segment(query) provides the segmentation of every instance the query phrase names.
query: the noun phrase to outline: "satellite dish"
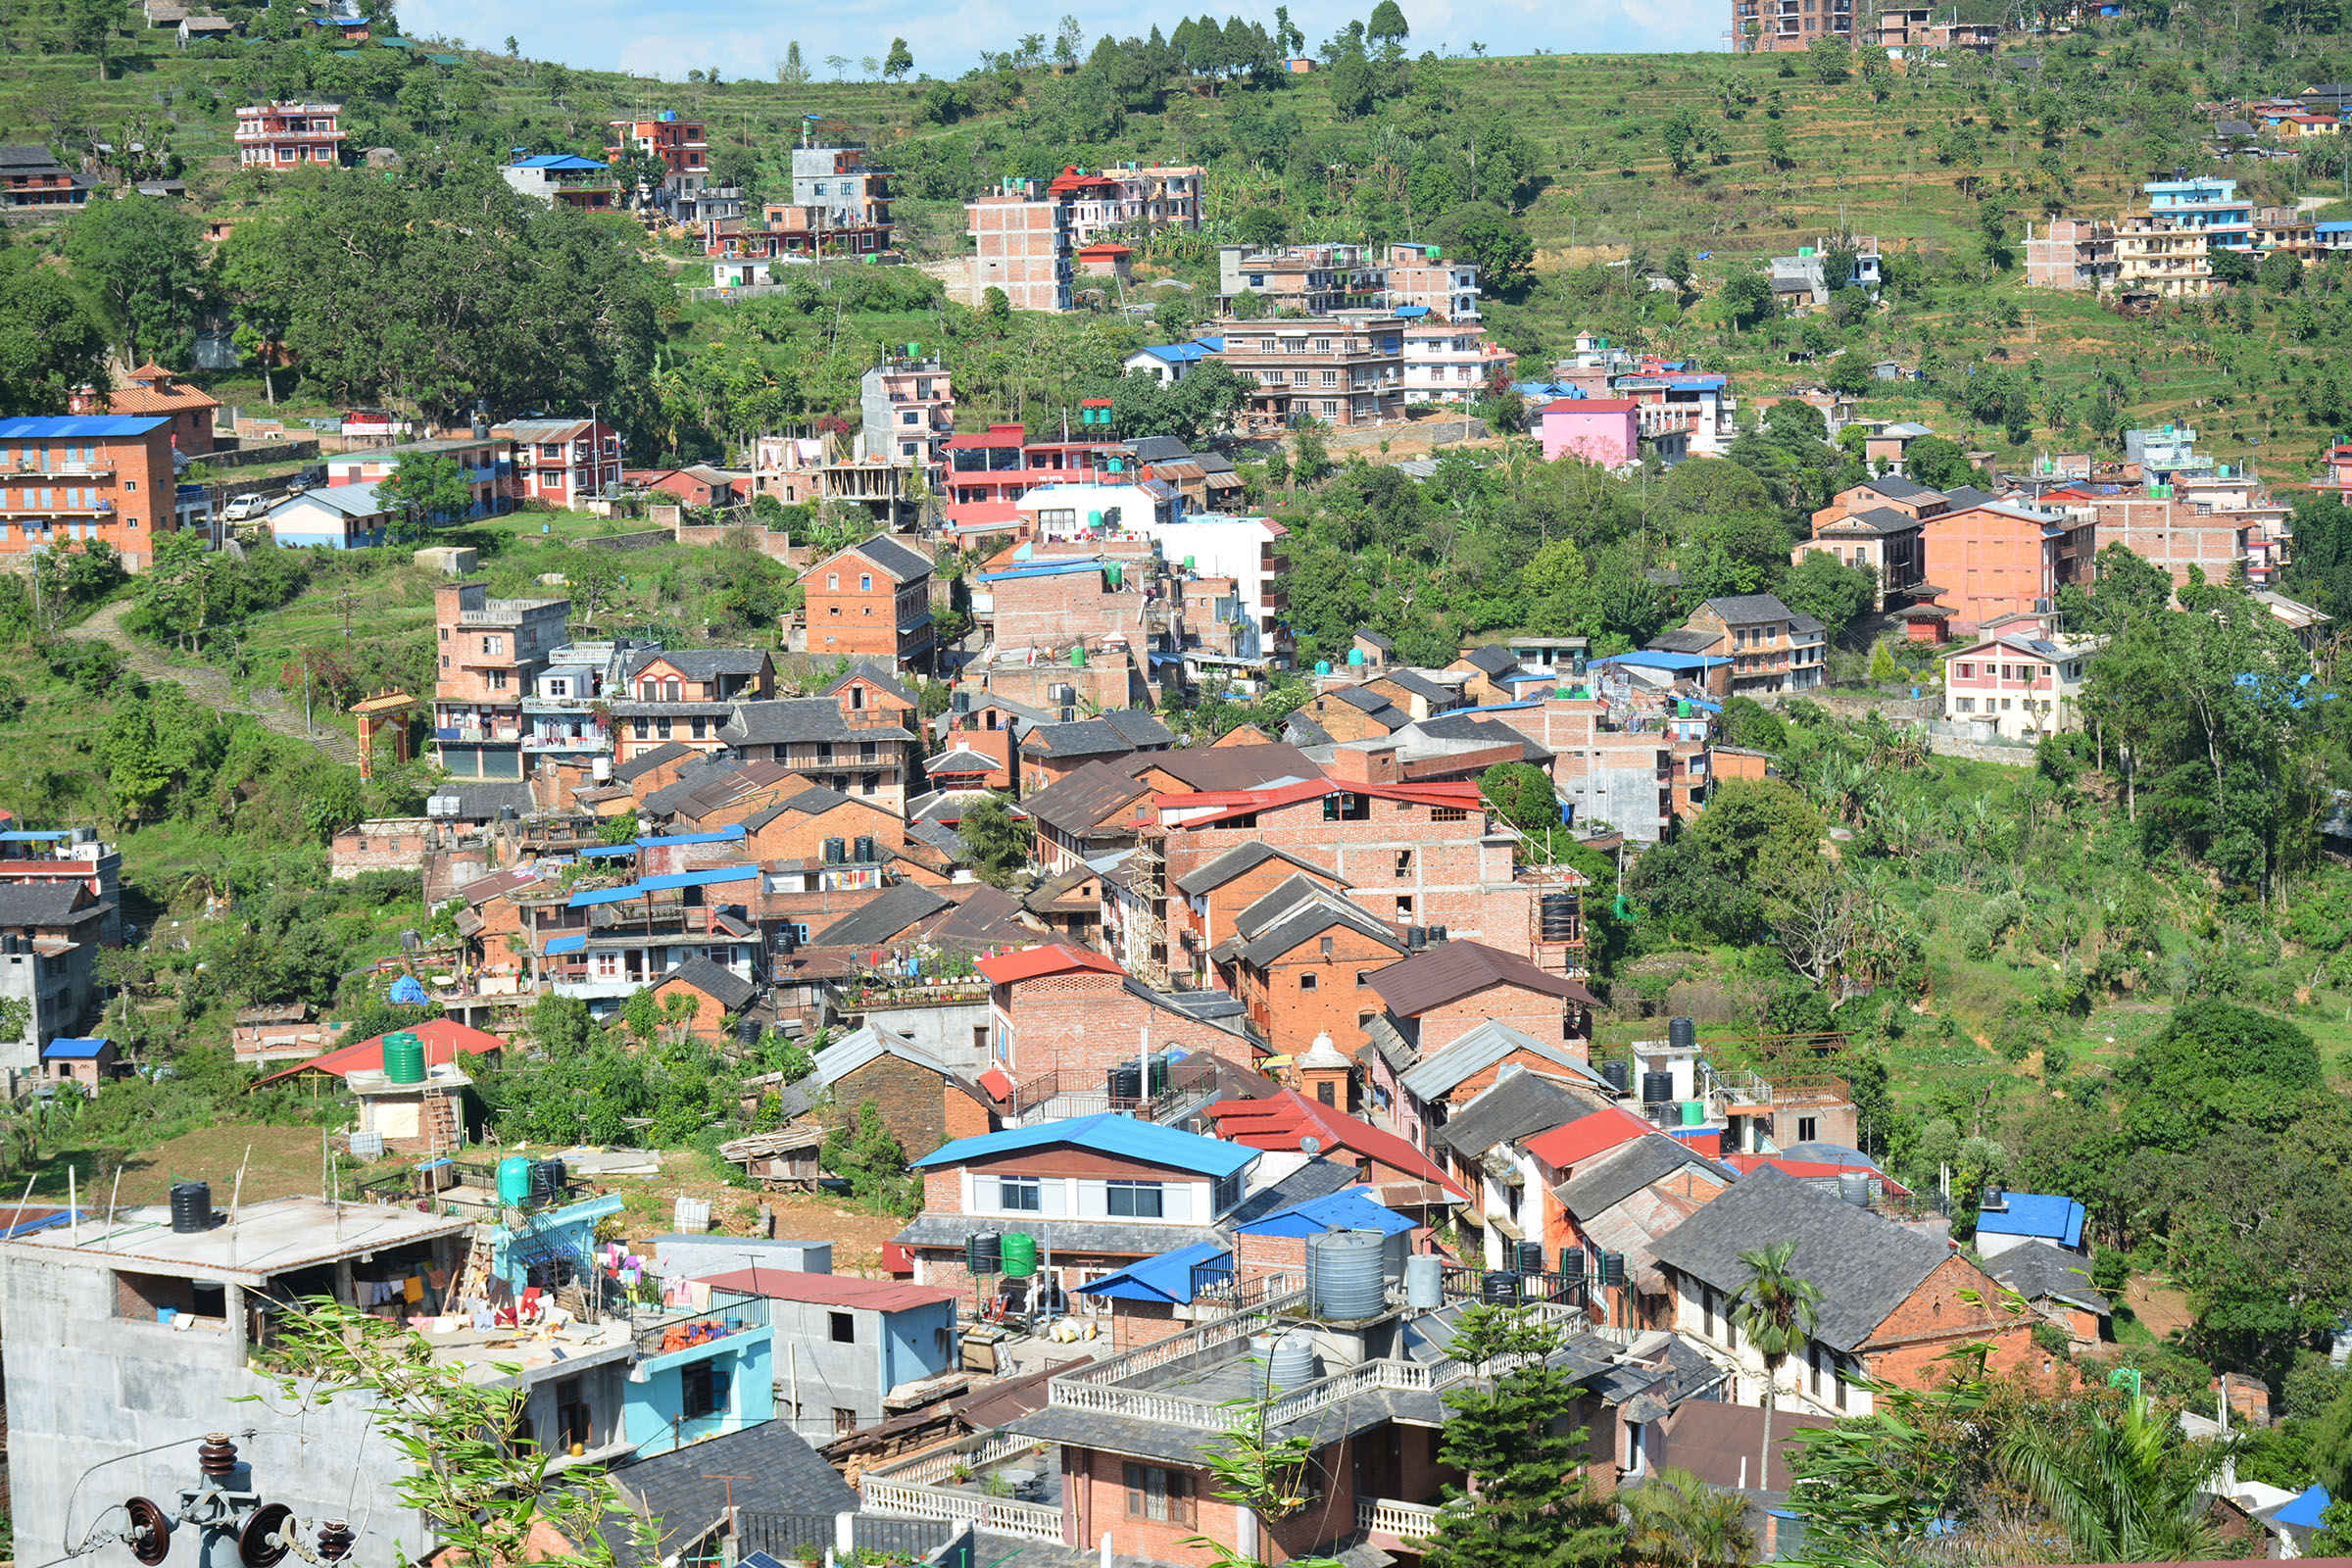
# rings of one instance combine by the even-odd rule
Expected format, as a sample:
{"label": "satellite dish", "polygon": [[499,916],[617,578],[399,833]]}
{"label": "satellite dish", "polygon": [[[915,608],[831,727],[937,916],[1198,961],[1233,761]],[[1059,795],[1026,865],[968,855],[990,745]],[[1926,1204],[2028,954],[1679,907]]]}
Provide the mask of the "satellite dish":
{"label": "satellite dish", "polygon": [[1319,1154],[1322,1146],[1319,1139],[1312,1134],[1301,1136],[1299,1147],[1301,1152],[1311,1156]]}

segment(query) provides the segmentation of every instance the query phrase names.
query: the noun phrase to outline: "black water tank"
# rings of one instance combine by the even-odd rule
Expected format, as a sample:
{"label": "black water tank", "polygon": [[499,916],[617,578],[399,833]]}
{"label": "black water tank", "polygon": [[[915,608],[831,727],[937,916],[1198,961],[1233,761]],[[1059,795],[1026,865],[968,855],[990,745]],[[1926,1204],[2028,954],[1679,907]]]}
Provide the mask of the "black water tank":
{"label": "black water tank", "polygon": [[1408,925],[1406,932],[1406,945],[1409,951],[1418,952],[1428,945],[1428,932],[1426,927],[1418,925]]}
{"label": "black water tank", "polygon": [[1648,1072],[1642,1074],[1641,1080],[1641,1100],[1645,1104],[1665,1102],[1674,1100],[1672,1072]]}
{"label": "black water tank", "polygon": [[823,855],[824,864],[838,864],[843,861],[845,851],[845,839],[837,837],[828,837],[823,842]]}
{"label": "black water tank", "polygon": [[1442,944],[1447,941],[1447,928],[1441,925],[1432,925],[1428,929],[1427,937],[1430,944],[1435,945]]}
{"label": "black water tank", "polygon": [[1686,1016],[1676,1016],[1669,1019],[1668,1040],[1669,1046],[1679,1050],[1694,1049],[1695,1044],[1695,1032],[1693,1019]]}
{"label": "black water tank", "polygon": [[562,1158],[552,1158],[541,1162],[539,1168],[544,1178],[546,1190],[553,1195],[564,1191],[567,1185],[567,1167]]}
{"label": "black water tank", "polygon": [[1599,1071],[1602,1078],[1615,1092],[1621,1096],[1629,1092],[1631,1080],[1631,1062],[1624,1060],[1609,1060],[1600,1064]]}
{"label": "black water tank", "polygon": [[975,1276],[996,1274],[1002,1271],[1001,1237],[996,1233],[975,1233],[967,1237],[967,1272]]}
{"label": "black water tank", "polygon": [[1577,905],[1576,896],[1563,892],[1544,894],[1540,901],[1540,931],[1543,941],[1563,942],[1573,939]]}
{"label": "black water tank", "polygon": [[1142,1099],[1142,1070],[1139,1064],[1127,1063],[1107,1069],[1107,1091],[1114,1102],[1133,1102]]}
{"label": "black water tank", "polygon": [[876,859],[875,849],[875,840],[870,836],[858,836],[855,841],[855,858],[858,863],[870,863]]}
{"label": "black water tank", "polygon": [[172,1185],[170,1194],[172,1231],[182,1234],[201,1233],[210,1229],[212,1221],[211,1190],[207,1182],[182,1182]]}
{"label": "black water tank", "polygon": [[1544,1249],[1541,1243],[1523,1241],[1515,1245],[1515,1260],[1518,1271],[1523,1275],[1540,1276],[1544,1272]]}
{"label": "black water tank", "polygon": [[1598,1283],[1604,1287],[1619,1287],[1627,1283],[1626,1259],[1623,1253],[1605,1252],[1601,1254]]}
{"label": "black water tank", "polygon": [[1482,1298],[1485,1303],[1492,1305],[1512,1305],[1517,1303],[1519,1297],[1519,1276],[1507,1270],[1491,1270],[1484,1273],[1482,1280]]}
{"label": "black water tank", "polygon": [[739,1020],[736,1027],[737,1036],[740,1043],[747,1046],[757,1045],[765,1027],[758,1018],[746,1017]]}
{"label": "black water tank", "polygon": [[1587,1252],[1580,1247],[1563,1247],[1559,1254],[1559,1272],[1563,1279],[1570,1282],[1580,1282],[1585,1278],[1587,1270]]}

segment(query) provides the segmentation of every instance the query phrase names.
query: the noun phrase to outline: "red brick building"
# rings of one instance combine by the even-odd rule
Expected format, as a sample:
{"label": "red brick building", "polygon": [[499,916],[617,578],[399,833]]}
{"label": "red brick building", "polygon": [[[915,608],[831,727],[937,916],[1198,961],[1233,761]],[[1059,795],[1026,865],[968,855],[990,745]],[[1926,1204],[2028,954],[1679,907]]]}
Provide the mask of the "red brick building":
{"label": "red brick building", "polygon": [[1179,1009],[1169,996],[1142,986],[1106,956],[1066,946],[1050,945],[983,957],[976,966],[991,985],[990,1058],[1014,1082],[1033,1089],[1050,1081],[1065,1092],[1101,1093],[1110,1070],[1139,1064],[1147,1045],[1155,1057],[1172,1049],[1247,1059],[1255,1054],[1236,1023],[1221,1014],[1208,1021]]}
{"label": "red brick building", "polygon": [[829,864],[876,862],[904,848],[906,834],[904,819],[879,804],[804,782],[775,803],[760,806],[739,818],[746,834],[743,855],[760,861],[786,860]]}
{"label": "red brick building", "polygon": [[282,171],[305,167],[332,167],[339,163],[339,150],[347,134],[340,125],[341,104],[273,101],[238,109],[234,134],[241,166]]}
{"label": "red brick building", "polygon": [[951,1141],[982,1136],[997,1130],[997,1120],[986,1094],[906,1037],[870,1023],[828,1046],[817,1057],[815,1084],[829,1092],[834,1114],[847,1123],[869,1102],[909,1158],[930,1153]]}
{"label": "red brick building", "polygon": [[[1299,872],[1234,916],[1233,934],[1207,952],[1220,983],[1246,1005],[1250,1020],[1278,1058],[1301,1057],[1320,1035],[1350,1055],[1365,1043],[1365,1027],[1383,1006],[1372,985],[1372,976],[1406,955],[1401,935],[1330,887],[1328,879]],[[1287,1083],[1309,1090],[1344,1111],[1348,1102],[1347,1081],[1307,1086],[1293,1065],[1280,1072]]]}
{"label": "red brick building", "polygon": [[108,415],[59,417],[33,416],[0,419],[0,557],[104,541],[120,555],[126,569],[140,572],[153,559],[155,536],[177,530],[176,488],[172,446],[172,420],[168,416]]}
{"label": "red brick building", "polygon": [[493,427],[492,436],[514,442],[514,487],[517,497],[544,502],[555,509],[574,509],[618,487],[622,480],[621,442],[617,429],[600,419],[514,419]]}
{"label": "red brick building", "polygon": [[879,661],[896,672],[928,667],[932,649],[932,619],[929,602],[932,562],[890,536],[876,536],[811,565],[801,579],[807,595],[801,613],[806,630],[806,652],[812,656],[847,656]]}
{"label": "red brick building", "polygon": [[70,401],[71,412],[77,415],[105,414],[120,416],[161,416],[168,419],[172,449],[184,456],[202,456],[215,450],[215,416],[220,401],[153,362],[126,372],[125,384],[101,396],[93,387],[75,390]]}
{"label": "red brick building", "polygon": [[657,1006],[667,1006],[672,997],[683,996],[694,1004],[686,1029],[694,1039],[715,1043],[728,1037],[728,1019],[748,1007],[758,995],[755,985],[708,958],[693,956],[665,973],[653,987]]}

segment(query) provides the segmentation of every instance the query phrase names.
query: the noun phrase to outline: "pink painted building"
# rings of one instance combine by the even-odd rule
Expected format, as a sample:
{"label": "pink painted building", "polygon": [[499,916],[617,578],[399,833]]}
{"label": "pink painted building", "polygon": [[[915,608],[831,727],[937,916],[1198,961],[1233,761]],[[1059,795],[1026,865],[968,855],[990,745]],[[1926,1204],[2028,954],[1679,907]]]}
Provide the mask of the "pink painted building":
{"label": "pink painted building", "polygon": [[1540,416],[1540,433],[1545,462],[1572,455],[1600,467],[1611,468],[1639,461],[1639,411],[1635,399],[1556,399],[1544,408]]}

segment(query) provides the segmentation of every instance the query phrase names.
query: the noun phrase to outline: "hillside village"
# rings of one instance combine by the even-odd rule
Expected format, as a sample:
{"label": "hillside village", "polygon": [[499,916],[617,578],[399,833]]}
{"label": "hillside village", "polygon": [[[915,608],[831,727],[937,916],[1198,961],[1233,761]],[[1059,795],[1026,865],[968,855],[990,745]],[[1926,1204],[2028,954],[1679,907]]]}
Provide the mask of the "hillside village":
{"label": "hillside village", "polygon": [[[2043,72],[2144,73],[2177,121],[2034,188],[1981,189],[1984,147],[1936,158],[1983,229],[1963,247],[1904,208],[1817,225],[1791,202],[1754,245],[1539,255],[1528,233],[1555,189],[1604,183],[1590,147],[1553,172],[1501,117],[1473,136],[1464,183],[1408,151],[1344,208],[1248,200],[1214,135],[1152,155],[1110,130],[960,171],[939,143],[1010,101],[1068,118],[1106,90],[1140,122],[1204,104],[1278,143],[1277,95],[1325,94],[1342,121],[1442,112],[1443,76],[1521,62],[1408,60],[1395,3],[1324,44],[1234,18],[1083,50],[1076,21],[951,83],[870,61],[919,125],[813,112],[757,145],[685,94],[622,107],[531,63],[565,135],[463,131],[499,58],[339,7],[147,5],[23,66],[49,139],[0,147],[0,632],[22,656],[0,686],[0,1180],[24,1180],[0,1229],[7,1519],[20,1558],[740,1564],[1602,1566],[2188,1560],[2352,1555],[2352,777],[2336,651],[2352,602],[2352,436],[2333,341],[2352,225],[2325,197],[2352,91],[2220,55],[2188,74],[2114,6],[2015,23],[1733,0],[1722,125],[1770,93],[1767,166],[1787,174],[1783,82],[1915,114],[1932,90],[2080,149]],[[55,115],[51,57],[206,85],[225,131],[210,165]],[[1683,106],[1661,144],[1686,196],[1734,155]]]}

